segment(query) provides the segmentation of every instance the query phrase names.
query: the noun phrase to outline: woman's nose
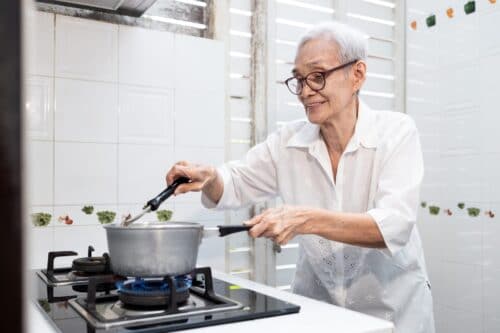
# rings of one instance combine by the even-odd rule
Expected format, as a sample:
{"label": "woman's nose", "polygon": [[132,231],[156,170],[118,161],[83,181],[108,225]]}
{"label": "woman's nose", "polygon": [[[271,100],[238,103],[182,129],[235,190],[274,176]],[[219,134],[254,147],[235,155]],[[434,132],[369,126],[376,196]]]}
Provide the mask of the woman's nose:
{"label": "woman's nose", "polygon": [[305,97],[314,95],[316,92],[313,90],[304,82],[302,88],[302,89],[299,96],[300,96],[302,100]]}

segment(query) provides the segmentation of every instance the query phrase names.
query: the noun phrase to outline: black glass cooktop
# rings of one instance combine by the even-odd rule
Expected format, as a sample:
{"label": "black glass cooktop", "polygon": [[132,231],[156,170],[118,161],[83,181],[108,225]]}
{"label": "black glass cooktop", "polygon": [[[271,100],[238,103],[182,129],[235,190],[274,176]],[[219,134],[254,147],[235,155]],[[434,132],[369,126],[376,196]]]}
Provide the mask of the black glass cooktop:
{"label": "black glass cooktop", "polygon": [[[150,315],[156,318],[150,322],[144,320],[139,322],[132,320],[124,320],[122,325],[95,325],[91,319],[85,317],[77,304],[84,304],[87,297],[87,291],[79,285],[76,289],[74,285],[52,285],[42,278],[44,273],[36,270],[33,274],[34,292],[34,300],[39,306],[41,311],[48,317],[49,321],[63,333],[72,333],[85,332],[89,333],[108,332],[167,332],[222,324],[296,313],[300,310],[299,306],[234,285],[218,279],[213,278],[213,289],[216,296],[227,301],[224,305],[220,305],[216,311],[196,311],[192,314],[189,313],[189,305],[186,306],[186,311],[181,315],[171,317],[158,315],[158,311],[152,311]],[[117,299],[117,290],[108,290],[97,295],[100,300],[111,299],[110,303],[106,305],[102,303],[97,304],[102,310],[103,317],[113,318],[118,312],[122,319],[133,319],[135,315],[144,318],[142,311],[139,315],[133,311],[129,313],[122,313],[119,302],[113,306]],[[200,305],[199,295],[194,292],[189,300]],[[217,298],[211,301],[218,302]],[[115,318],[111,323],[116,323]]]}

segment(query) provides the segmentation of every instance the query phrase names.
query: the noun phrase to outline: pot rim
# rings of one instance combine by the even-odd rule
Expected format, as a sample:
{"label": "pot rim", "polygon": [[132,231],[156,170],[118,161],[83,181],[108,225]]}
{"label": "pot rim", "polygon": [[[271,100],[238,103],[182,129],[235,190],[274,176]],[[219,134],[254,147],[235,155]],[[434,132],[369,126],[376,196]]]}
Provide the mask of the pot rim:
{"label": "pot rim", "polygon": [[170,221],[162,222],[155,221],[151,222],[140,222],[131,224],[128,226],[123,226],[119,223],[116,223],[104,225],[104,228],[112,230],[140,230],[163,229],[177,229],[175,230],[184,229],[203,229],[203,226],[201,224],[193,222],[177,221]]}

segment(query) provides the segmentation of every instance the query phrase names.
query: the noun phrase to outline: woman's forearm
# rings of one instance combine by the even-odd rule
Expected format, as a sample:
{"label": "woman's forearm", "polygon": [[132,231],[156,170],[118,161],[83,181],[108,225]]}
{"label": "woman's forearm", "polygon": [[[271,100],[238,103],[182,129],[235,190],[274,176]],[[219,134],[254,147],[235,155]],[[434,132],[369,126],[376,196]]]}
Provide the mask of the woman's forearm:
{"label": "woman's forearm", "polygon": [[299,233],[304,234],[315,234],[331,240],[358,246],[376,248],[387,248],[382,235],[375,221],[370,215],[363,213],[355,213],[333,212],[321,209],[315,209],[308,212],[307,220],[300,228]]}

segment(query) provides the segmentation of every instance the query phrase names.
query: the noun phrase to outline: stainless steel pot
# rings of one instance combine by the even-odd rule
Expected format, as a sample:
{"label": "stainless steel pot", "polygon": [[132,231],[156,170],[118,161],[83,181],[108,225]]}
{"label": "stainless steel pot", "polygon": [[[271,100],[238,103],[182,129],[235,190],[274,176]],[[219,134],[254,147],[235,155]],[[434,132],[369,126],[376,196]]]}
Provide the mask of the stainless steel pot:
{"label": "stainless steel pot", "polygon": [[125,276],[144,277],[157,277],[171,275],[179,275],[188,273],[195,270],[199,246],[203,238],[215,235],[224,236],[231,233],[249,230],[250,227],[242,225],[228,225],[215,228],[204,228],[201,224],[185,222],[156,222],[152,223],[135,223],[128,226],[122,226],[118,224],[105,225],[109,252],[111,260],[111,266],[114,273]]}

